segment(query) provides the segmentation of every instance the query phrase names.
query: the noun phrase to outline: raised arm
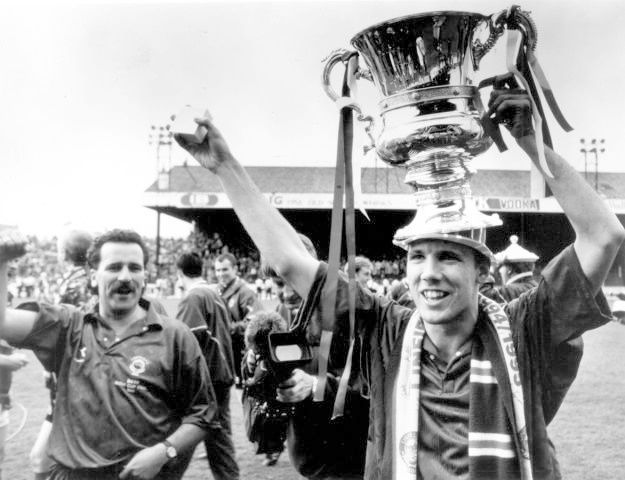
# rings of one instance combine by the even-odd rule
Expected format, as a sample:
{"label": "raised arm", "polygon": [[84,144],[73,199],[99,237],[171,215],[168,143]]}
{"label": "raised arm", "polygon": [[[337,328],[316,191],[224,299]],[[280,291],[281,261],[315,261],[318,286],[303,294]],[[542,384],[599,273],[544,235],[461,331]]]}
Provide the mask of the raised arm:
{"label": "raised arm", "polygon": [[[545,146],[545,157],[553,178],[542,172],[547,183],[571,224],[576,234],[574,247],[582,268],[592,287],[594,293],[598,292],[605,280],[617,253],[625,237],[625,230],[615,215],[601,198],[571,165],[558,154]],[[535,138],[530,119],[531,105],[528,97],[523,92],[505,91],[494,91],[491,100],[491,111],[504,120],[521,148],[526,152],[534,164],[540,169]]]}
{"label": "raised arm", "polygon": [[10,343],[18,343],[25,339],[34,326],[37,315],[35,312],[21,310],[7,309],[8,287],[8,265],[10,261],[21,256],[25,253],[25,241],[22,236],[15,232],[8,231],[4,231],[0,233],[0,337]]}
{"label": "raised arm", "polygon": [[318,263],[307,251],[295,230],[278,211],[273,207],[259,190],[240,163],[235,159],[221,134],[208,118],[198,118],[195,122],[207,128],[208,132],[204,141],[200,144],[189,143],[179,135],[175,135],[176,141],[194,157],[201,165],[217,175],[241,222],[264,258],[285,281],[290,284],[299,295],[305,298],[312,286]]}

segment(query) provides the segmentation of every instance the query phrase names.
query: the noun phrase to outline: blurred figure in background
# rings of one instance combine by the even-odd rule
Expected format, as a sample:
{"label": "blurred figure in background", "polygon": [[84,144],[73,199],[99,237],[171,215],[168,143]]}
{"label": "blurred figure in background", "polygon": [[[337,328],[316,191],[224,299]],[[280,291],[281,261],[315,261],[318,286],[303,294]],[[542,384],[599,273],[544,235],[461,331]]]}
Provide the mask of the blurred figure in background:
{"label": "blurred figure in background", "polygon": [[[372,279],[373,265],[370,260],[366,257],[362,256],[355,256],[355,279],[358,284],[364,289],[373,293],[377,293],[371,288]],[[346,264],[343,271],[347,274],[348,265]]]}
{"label": "blurred figure in background", "polygon": [[59,260],[69,266],[65,273],[59,286],[59,303],[65,303],[80,307],[85,306],[88,302],[92,295],[89,285],[89,270],[87,264],[87,252],[92,242],[92,237],[88,232],[79,230],[72,230],[65,235],[60,244],[59,253]]}
{"label": "blurred figure in background", "polygon": [[236,378],[236,388],[242,388],[241,364],[245,347],[244,334],[248,321],[249,314],[261,309],[255,293],[237,274],[237,261],[235,256],[229,253],[218,255],[214,267],[218,282],[217,291],[225,302],[230,313],[231,323],[230,328]]}
{"label": "blurred figure in background", "polygon": [[[539,257],[534,253],[521,246],[518,242],[519,237],[513,234],[510,238],[510,245],[504,250],[495,254],[498,273],[501,279],[502,285],[494,287],[495,292],[507,303],[516,298],[526,291],[530,290],[539,284],[534,277],[534,270],[535,264]],[[500,303],[502,301],[495,297],[489,297]]]}
{"label": "blurred figure in background", "polygon": [[[69,304],[84,310],[88,307],[93,296],[90,281],[89,268],[87,264],[87,253],[94,239],[88,232],[81,230],[71,230],[59,238],[58,251],[58,260],[61,265],[66,265],[66,270],[59,285],[59,303]],[[50,407],[31,450],[29,455],[31,467],[34,473],[35,480],[42,480],[47,478],[54,462],[47,454],[48,442],[52,427],[54,405],[56,396],[56,375],[49,371],[44,371],[44,382],[49,393]]]}
{"label": "blurred figure in background", "polygon": [[217,480],[239,480],[239,468],[235,459],[235,449],[232,439],[230,409],[230,389],[234,382],[234,370],[231,340],[229,331],[230,319],[228,309],[220,296],[212,290],[202,276],[203,260],[197,253],[183,253],[177,261],[178,275],[184,291],[184,296],[178,306],[176,318],[188,326],[197,338],[207,363],[217,403],[217,412],[204,439],[207,458],[213,477]]}
{"label": "blurred figure in background", "polygon": [[28,362],[27,358],[22,354],[13,350],[4,340],[0,340],[0,480],[2,480],[2,466],[5,456],[5,444],[7,437],[7,433],[9,422],[9,411],[11,408],[11,402],[9,394],[12,380],[12,373],[24,367]]}

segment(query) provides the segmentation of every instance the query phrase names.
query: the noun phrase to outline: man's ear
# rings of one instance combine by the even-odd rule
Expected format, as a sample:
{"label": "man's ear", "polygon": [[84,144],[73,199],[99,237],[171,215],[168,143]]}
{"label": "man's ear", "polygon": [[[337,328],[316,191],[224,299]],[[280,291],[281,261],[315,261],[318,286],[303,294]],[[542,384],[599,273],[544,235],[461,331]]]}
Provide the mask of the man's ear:
{"label": "man's ear", "polygon": [[477,280],[479,284],[483,284],[487,279],[490,273],[490,269],[488,264],[483,262],[479,262],[477,269],[478,273]]}

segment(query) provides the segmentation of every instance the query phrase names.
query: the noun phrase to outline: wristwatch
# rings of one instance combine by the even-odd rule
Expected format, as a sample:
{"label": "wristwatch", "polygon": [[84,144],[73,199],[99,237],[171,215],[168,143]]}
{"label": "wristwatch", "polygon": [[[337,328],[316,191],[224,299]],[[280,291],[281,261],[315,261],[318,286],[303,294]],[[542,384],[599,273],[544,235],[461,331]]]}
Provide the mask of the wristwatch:
{"label": "wristwatch", "polygon": [[178,453],[176,449],[173,445],[172,443],[167,440],[160,442],[165,446],[166,450],[165,451],[166,455],[169,460],[173,459],[177,457]]}

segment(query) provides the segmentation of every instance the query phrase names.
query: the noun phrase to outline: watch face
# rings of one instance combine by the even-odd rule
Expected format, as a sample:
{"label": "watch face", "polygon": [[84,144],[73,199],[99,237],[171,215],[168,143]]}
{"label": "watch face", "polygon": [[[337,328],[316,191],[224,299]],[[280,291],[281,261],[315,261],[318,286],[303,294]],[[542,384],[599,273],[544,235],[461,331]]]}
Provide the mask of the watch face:
{"label": "watch face", "polygon": [[176,449],[172,446],[168,446],[166,450],[166,454],[168,458],[175,458],[177,455],[177,453]]}

